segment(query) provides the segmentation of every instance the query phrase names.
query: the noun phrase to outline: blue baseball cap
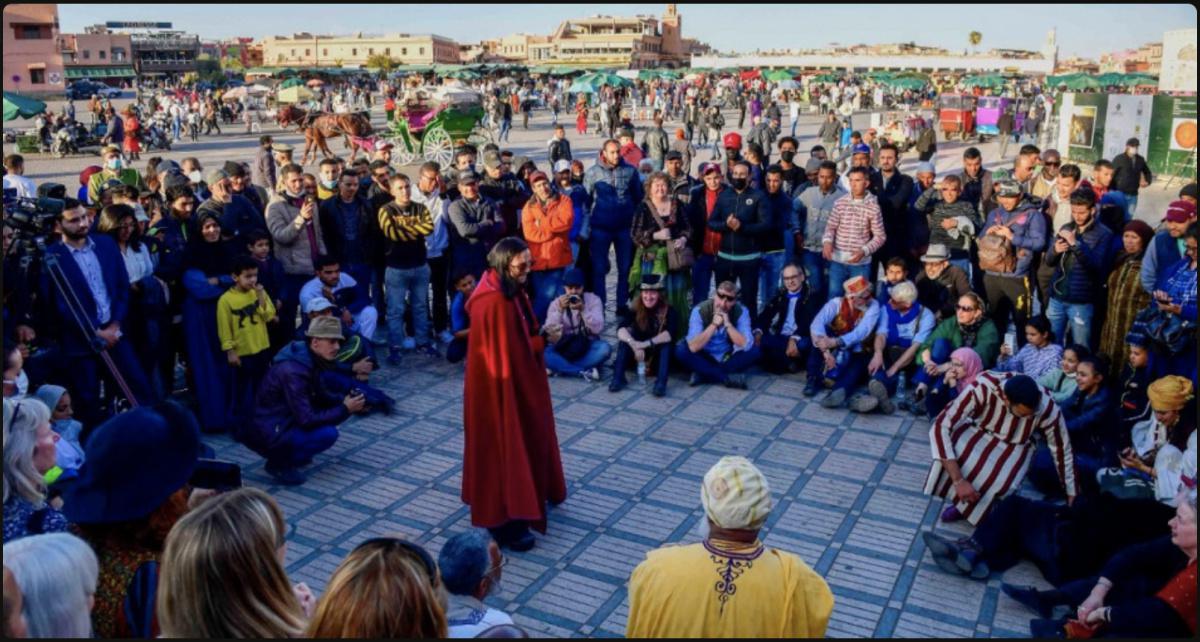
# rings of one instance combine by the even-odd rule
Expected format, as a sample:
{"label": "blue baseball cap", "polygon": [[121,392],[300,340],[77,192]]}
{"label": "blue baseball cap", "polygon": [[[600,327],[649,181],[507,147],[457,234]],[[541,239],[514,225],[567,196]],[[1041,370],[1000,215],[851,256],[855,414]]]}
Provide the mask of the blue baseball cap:
{"label": "blue baseball cap", "polygon": [[854,145],[852,149],[852,154],[866,154],[870,155],[872,153],[872,149],[869,144],[863,143],[859,143]]}

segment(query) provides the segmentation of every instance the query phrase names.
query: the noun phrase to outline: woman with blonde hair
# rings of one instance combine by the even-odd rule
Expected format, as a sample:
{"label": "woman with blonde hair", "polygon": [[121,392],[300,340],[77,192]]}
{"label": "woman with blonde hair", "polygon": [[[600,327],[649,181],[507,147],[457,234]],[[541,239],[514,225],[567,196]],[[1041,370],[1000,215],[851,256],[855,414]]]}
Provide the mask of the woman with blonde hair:
{"label": "woman with blonde hair", "polygon": [[311,638],[445,638],[449,634],[445,611],[445,596],[434,559],[420,545],[394,538],[376,538],[365,541],[347,556],[335,571],[311,621],[307,634]]}
{"label": "woman with blonde hair", "polygon": [[3,439],[4,461],[3,498],[3,541],[7,543],[25,536],[66,530],[68,523],[61,512],[47,503],[47,486],[44,475],[56,465],[58,435],[51,430],[49,408],[39,400],[30,397],[19,400],[5,399],[3,403]]}
{"label": "woman with blonde hair", "polygon": [[277,503],[261,489],[243,488],[208,500],[176,522],[166,540],[157,595],[157,614],[163,637],[220,638],[271,638],[300,637],[307,617],[302,604],[312,597],[301,583],[294,590],[283,567],[286,550],[284,516]]}

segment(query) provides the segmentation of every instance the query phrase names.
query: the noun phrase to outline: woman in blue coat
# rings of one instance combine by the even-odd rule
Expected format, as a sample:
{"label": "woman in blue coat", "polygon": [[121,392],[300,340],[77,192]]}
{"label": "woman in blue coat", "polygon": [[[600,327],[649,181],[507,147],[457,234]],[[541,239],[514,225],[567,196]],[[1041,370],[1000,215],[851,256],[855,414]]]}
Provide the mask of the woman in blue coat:
{"label": "woman in blue coat", "polygon": [[201,427],[204,432],[224,432],[230,427],[232,419],[232,388],[233,376],[224,353],[220,348],[216,322],[217,301],[233,284],[229,266],[231,257],[230,249],[223,240],[219,216],[207,213],[199,219],[200,236],[191,238],[185,251],[183,263],[184,271],[182,279],[185,292],[183,303],[183,330]]}

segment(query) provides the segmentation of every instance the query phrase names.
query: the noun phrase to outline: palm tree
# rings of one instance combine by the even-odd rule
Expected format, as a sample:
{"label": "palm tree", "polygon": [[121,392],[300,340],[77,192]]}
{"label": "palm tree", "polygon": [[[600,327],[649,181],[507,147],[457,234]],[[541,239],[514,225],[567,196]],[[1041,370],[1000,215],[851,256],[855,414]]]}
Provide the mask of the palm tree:
{"label": "palm tree", "polygon": [[968,36],[969,42],[973,49],[974,54],[974,48],[978,46],[982,40],[982,33],[978,31],[971,31]]}

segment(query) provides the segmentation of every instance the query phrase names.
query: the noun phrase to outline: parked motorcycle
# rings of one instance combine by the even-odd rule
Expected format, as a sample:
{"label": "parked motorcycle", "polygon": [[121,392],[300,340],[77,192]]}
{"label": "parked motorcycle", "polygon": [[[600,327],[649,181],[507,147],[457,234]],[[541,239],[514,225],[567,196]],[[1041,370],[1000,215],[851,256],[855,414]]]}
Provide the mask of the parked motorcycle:
{"label": "parked motorcycle", "polygon": [[79,151],[73,126],[64,126],[57,131],[54,135],[51,144],[50,151],[53,156],[57,158],[63,158],[71,154],[77,154]]}

